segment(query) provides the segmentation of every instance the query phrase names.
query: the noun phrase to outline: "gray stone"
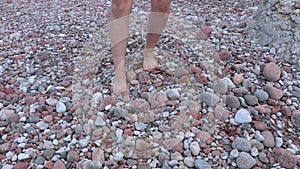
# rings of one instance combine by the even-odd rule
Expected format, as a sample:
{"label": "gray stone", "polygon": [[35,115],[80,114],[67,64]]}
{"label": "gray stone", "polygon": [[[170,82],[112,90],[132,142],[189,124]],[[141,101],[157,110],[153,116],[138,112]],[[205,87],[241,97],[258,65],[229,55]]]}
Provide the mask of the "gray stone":
{"label": "gray stone", "polygon": [[225,94],[227,93],[228,89],[228,85],[226,80],[222,79],[220,80],[216,83],[214,84],[213,89],[216,93]]}
{"label": "gray stone", "polygon": [[252,121],[252,117],[251,117],[249,112],[245,109],[241,109],[239,110],[238,110],[235,116],[235,121],[239,123],[250,123]]}
{"label": "gray stone", "polygon": [[35,163],[39,165],[43,165],[45,161],[45,158],[42,156],[38,156],[35,161]]}
{"label": "gray stone", "polygon": [[256,159],[252,157],[249,153],[242,152],[238,155],[240,156],[236,159],[236,162],[237,166],[241,169],[250,169],[256,165]]}
{"label": "gray stone", "polygon": [[13,169],[13,166],[8,164],[4,165],[1,169]]}
{"label": "gray stone", "polygon": [[49,124],[43,121],[41,121],[36,124],[36,125],[40,130],[44,130],[48,128],[49,126]]}
{"label": "gray stone", "polygon": [[52,159],[53,155],[55,154],[55,150],[53,149],[48,149],[44,150],[42,154],[44,158],[48,160]]}
{"label": "gray stone", "polygon": [[123,159],[124,155],[122,152],[119,152],[115,154],[113,158],[115,162],[116,161],[121,161]]}
{"label": "gray stone", "polygon": [[190,145],[190,150],[192,154],[196,156],[197,155],[199,154],[200,150],[200,146],[198,142],[197,141],[193,141]]}
{"label": "gray stone", "polygon": [[238,137],[233,141],[232,146],[232,148],[242,151],[246,151],[247,152],[251,151],[252,147],[251,143],[246,139],[244,138]]}
{"label": "gray stone", "polygon": [[98,116],[96,120],[95,121],[95,125],[98,126],[105,126],[106,124],[106,123],[103,119],[103,118],[99,116],[99,118]]}
{"label": "gray stone", "polygon": [[203,102],[204,103],[208,106],[212,107],[216,105],[220,100],[220,99],[216,94],[209,92],[203,92],[203,94],[202,92],[200,96],[201,98],[201,99]]}
{"label": "gray stone", "polygon": [[297,111],[294,111],[291,117],[292,124],[293,124],[295,128],[300,128],[300,111],[299,110],[295,110]]}
{"label": "gray stone", "polygon": [[171,99],[172,100],[176,100],[180,98],[180,94],[178,90],[176,89],[168,89],[166,92],[167,97]]}
{"label": "gray stone", "polygon": [[199,159],[195,160],[195,161],[194,165],[196,169],[211,169],[211,167],[206,161]]}
{"label": "gray stone", "polygon": [[255,90],[257,91],[253,94],[258,98],[259,101],[267,101],[269,97],[269,95],[266,91],[262,90]]}
{"label": "gray stone", "polygon": [[56,105],[56,112],[61,113],[65,112],[66,110],[66,105],[64,103],[60,102],[59,101]]}
{"label": "gray stone", "polygon": [[245,95],[244,97],[246,101],[247,104],[251,106],[257,105],[258,103],[258,98],[256,96],[252,95]]}
{"label": "gray stone", "polygon": [[135,129],[140,131],[144,131],[146,128],[148,126],[144,123],[140,122],[136,122],[135,125]]}
{"label": "gray stone", "polygon": [[185,157],[184,160],[184,164],[188,167],[194,167],[194,158],[192,157]]}
{"label": "gray stone", "polygon": [[261,152],[259,153],[258,154],[258,158],[261,162],[266,164],[270,162],[269,161],[266,154],[262,152]]}
{"label": "gray stone", "polygon": [[18,154],[18,160],[22,161],[23,160],[30,158],[30,155],[25,153],[22,153]]}
{"label": "gray stone", "polygon": [[49,98],[45,100],[46,104],[50,105],[51,106],[55,106],[58,102],[58,100],[53,98]]}

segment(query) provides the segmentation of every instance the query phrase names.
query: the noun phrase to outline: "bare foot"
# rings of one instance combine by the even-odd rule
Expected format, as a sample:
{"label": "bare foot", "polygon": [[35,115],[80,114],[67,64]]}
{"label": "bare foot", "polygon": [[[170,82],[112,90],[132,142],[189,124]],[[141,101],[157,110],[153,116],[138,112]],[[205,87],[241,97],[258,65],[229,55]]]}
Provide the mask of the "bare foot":
{"label": "bare foot", "polygon": [[145,49],[143,52],[144,57],[143,64],[144,70],[152,70],[158,67],[159,66],[156,60],[153,55],[153,49]]}
{"label": "bare foot", "polygon": [[113,84],[113,93],[118,96],[127,91],[127,82],[126,77],[125,68],[117,68],[115,71],[115,76]]}

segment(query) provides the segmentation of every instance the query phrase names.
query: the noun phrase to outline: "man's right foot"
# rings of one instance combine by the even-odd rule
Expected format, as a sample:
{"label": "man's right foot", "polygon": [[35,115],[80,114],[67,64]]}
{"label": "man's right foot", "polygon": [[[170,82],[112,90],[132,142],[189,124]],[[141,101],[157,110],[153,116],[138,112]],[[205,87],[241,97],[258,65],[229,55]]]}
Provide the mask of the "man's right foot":
{"label": "man's right foot", "polygon": [[117,69],[115,72],[115,76],[113,84],[113,93],[118,96],[127,91],[127,83],[125,69]]}

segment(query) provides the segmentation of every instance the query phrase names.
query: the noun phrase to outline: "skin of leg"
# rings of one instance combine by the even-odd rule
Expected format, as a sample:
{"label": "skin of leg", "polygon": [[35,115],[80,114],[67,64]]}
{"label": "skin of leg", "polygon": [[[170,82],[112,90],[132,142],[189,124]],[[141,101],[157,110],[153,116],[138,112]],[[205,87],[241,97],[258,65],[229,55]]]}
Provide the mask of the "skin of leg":
{"label": "skin of leg", "polygon": [[[128,42],[128,37],[124,39],[121,39],[115,44],[112,43],[112,52],[114,65],[115,77],[113,84],[113,92],[115,95],[119,95],[127,90],[127,86],[125,64],[126,50]],[[116,21],[116,19],[118,19],[122,17],[127,16],[131,13],[132,6],[133,4],[133,0],[112,0],[112,4],[111,11],[110,21]],[[127,19],[127,23],[123,24],[121,24],[117,25],[121,27],[117,28],[110,29],[110,34],[113,35],[118,33],[113,31],[117,29],[124,30],[128,29],[128,21]]]}
{"label": "skin of leg", "polygon": [[[146,45],[145,49],[143,53],[144,57],[144,61],[143,64],[144,70],[150,70],[155,68],[158,67],[158,64],[153,55],[153,50],[155,47],[161,35],[162,34],[153,33],[149,33],[148,31],[146,39]],[[161,19],[162,20],[158,22],[162,23],[165,26],[167,22],[167,19],[163,16],[167,16],[164,14],[169,14],[170,12],[170,10],[171,0],[151,0],[151,13],[162,13],[162,14],[161,18],[160,16],[156,14],[155,16],[159,17],[154,19],[158,19],[157,20]],[[148,22],[148,26],[150,24],[152,24]],[[160,30],[161,32],[164,30]]]}

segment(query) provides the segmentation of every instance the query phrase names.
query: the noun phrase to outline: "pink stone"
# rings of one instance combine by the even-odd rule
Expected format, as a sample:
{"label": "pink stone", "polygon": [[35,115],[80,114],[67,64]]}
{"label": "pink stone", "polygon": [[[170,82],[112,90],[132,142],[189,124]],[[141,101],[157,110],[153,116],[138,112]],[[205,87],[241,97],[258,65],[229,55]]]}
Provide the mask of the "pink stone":
{"label": "pink stone", "polygon": [[268,81],[275,82],[279,80],[281,75],[281,71],[280,69],[275,63],[271,62],[272,63],[268,63],[264,69],[263,71],[263,75]]}

